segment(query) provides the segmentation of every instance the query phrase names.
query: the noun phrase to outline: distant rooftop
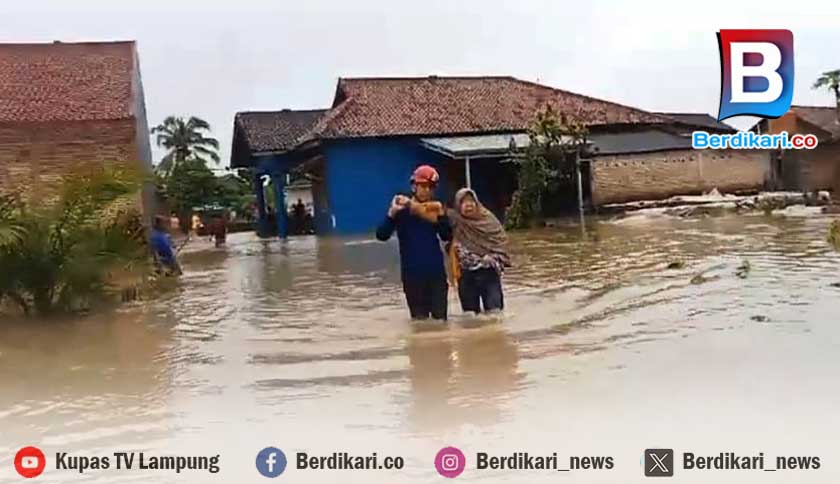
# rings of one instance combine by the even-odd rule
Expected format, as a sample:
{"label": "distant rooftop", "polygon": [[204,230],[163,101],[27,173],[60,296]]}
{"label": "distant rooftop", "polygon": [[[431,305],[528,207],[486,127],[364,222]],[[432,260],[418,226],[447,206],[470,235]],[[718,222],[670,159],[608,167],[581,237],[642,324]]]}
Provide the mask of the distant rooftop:
{"label": "distant rooftop", "polygon": [[323,109],[307,110],[286,110],[267,112],[247,112],[237,113],[235,119],[236,128],[241,129],[252,152],[263,152],[280,151],[294,147],[302,136],[306,134],[324,114],[327,110]]}
{"label": "distant rooftop", "polygon": [[521,131],[527,129],[537,112],[546,106],[588,125],[655,123],[667,123],[671,120],[639,109],[507,76],[447,77],[430,76],[399,78],[339,78],[332,109],[317,123],[309,138],[340,138],[407,135],[445,135]]}
{"label": "distant rooftop", "polygon": [[717,119],[709,114],[701,113],[684,113],[658,112],[655,114],[668,117],[682,124],[693,127],[704,128],[717,131],[736,132],[735,128],[725,123],[717,121]]}
{"label": "distant rooftop", "polygon": [[802,119],[828,132],[835,138],[840,137],[840,123],[838,119],[837,109],[833,106],[810,106],[792,105],[790,110],[798,115]]}
{"label": "distant rooftop", "polygon": [[[523,133],[528,129],[536,114],[542,109],[550,107],[557,113],[593,127],[630,125],[647,126],[681,125],[718,131],[735,131],[732,127],[718,122],[709,115],[686,113],[653,113],[628,106],[506,76],[450,77],[429,76],[425,77],[339,78],[331,108],[300,111],[292,110],[238,113],[235,118],[232,166],[246,166],[251,155],[262,153],[282,153],[310,141],[360,137],[421,136],[429,138],[464,136],[464,143],[476,142],[473,136]],[[486,138],[479,143],[481,149],[502,139]],[[470,151],[469,146],[458,146],[455,151]],[[442,146],[451,142],[436,140]]]}

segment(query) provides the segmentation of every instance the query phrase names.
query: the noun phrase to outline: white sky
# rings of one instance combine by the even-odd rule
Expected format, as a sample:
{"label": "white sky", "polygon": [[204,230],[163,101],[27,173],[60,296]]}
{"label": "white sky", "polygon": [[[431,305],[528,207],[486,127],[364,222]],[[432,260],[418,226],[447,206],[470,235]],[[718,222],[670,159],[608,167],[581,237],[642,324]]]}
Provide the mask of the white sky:
{"label": "white sky", "polygon": [[[145,0],[139,3],[107,0],[30,0],[23,2],[4,2],[0,41],[25,41],[137,40],[150,125],[155,125],[167,115],[196,115],[209,121],[222,145],[222,166],[228,165],[233,115],[238,111],[329,107],[338,76],[509,75],[650,110],[717,113],[720,72],[716,31],[722,28],[787,28],[794,32],[795,72],[794,103],[830,105],[834,100],[829,93],[809,89],[819,72],[840,68],[840,2],[783,2],[728,0],[690,3],[676,1],[586,2],[507,0],[339,1],[307,0],[298,2],[241,0],[221,2],[185,0]],[[752,121],[733,117],[729,122],[743,128]]]}

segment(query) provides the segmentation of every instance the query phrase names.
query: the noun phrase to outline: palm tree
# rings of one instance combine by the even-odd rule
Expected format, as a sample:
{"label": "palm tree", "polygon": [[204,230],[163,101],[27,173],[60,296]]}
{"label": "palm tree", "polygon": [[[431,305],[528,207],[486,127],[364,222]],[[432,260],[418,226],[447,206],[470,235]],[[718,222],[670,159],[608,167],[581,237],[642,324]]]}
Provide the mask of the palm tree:
{"label": "palm tree", "polygon": [[812,87],[813,89],[826,88],[834,93],[836,105],[836,121],[840,123],[840,69],[824,72],[815,82]]}
{"label": "palm tree", "polygon": [[168,150],[167,154],[162,158],[158,166],[158,170],[166,174],[170,173],[174,166],[190,158],[200,159],[206,163],[205,156],[219,164],[220,158],[217,152],[219,148],[219,143],[217,139],[205,135],[205,132],[209,133],[210,129],[209,123],[197,117],[186,119],[182,117],[169,116],[159,125],[151,129],[151,133],[157,135],[156,140],[157,145]]}

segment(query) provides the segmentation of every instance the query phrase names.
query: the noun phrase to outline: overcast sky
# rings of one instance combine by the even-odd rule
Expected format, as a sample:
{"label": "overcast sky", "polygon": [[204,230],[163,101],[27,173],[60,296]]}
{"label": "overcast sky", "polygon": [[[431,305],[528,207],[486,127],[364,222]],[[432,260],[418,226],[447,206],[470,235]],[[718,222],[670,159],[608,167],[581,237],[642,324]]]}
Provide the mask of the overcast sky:
{"label": "overcast sky", "polygon": [[[196,115],[209,121],[222,145],[222,166],[229,163],[233,116],[238,111],[329,107],[339,76],[509,75],[650,110],[701,112],[717,115],[720,72],[716,31],[722,28],[788,28],[795,34],[795,103],[829,105],[834,101],[830,94],[809,89],[819,72],[840,67],[840,2],[780,2],[735,0],[691,2],[666,1],[604,2],[457,0],[389,1],[271,1],[241,0],[221,2],[184,0],[147,0],[136,2],[105,0],[30,0],[23,2],[4,2],[0,41],[46,41],[137,40],[150,126],[170,115]],[[749,120],[732,118],[731,123],[742,128]]]}

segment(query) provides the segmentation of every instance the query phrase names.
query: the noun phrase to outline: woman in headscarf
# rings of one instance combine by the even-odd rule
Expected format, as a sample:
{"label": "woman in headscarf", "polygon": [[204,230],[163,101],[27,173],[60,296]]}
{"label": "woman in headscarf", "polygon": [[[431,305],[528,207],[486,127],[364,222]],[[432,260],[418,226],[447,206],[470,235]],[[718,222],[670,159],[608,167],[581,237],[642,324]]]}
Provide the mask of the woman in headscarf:
{"label": "woman in headscarf", "polygon": [[456,273],[461,272],[458,282],[459,294],[463,311],[470,311],[475,313],[486,312],[504,310],[504,302],[501,278],[505,268],[511,265],[510,258],[506,250],[507,237],[503,227],[494,214],[480,203],[476,193],[468,188],[462,188],[455,195],[454,208],[446,211],[453,229],[453,245],[452,250],[457,261]]}
{"label": "woman in headscarf", "polygon": [[[453,262],[450,266],[450,276],[457,285],[463,311],[476,313],[485,312],[503,310],[504,304],[501,276],[505,268],[511,266],[510,259],[506,249],[507,238],[503,227],[495,215],[480,203],[475,192],[468,188],[462,188],[455,194],[454,208],[445,211],[453,230],[453,241],[450,253]],[[425,218],[433,220],[445,212],[437,201],[423,206],[412,207],[412,211]]]}

